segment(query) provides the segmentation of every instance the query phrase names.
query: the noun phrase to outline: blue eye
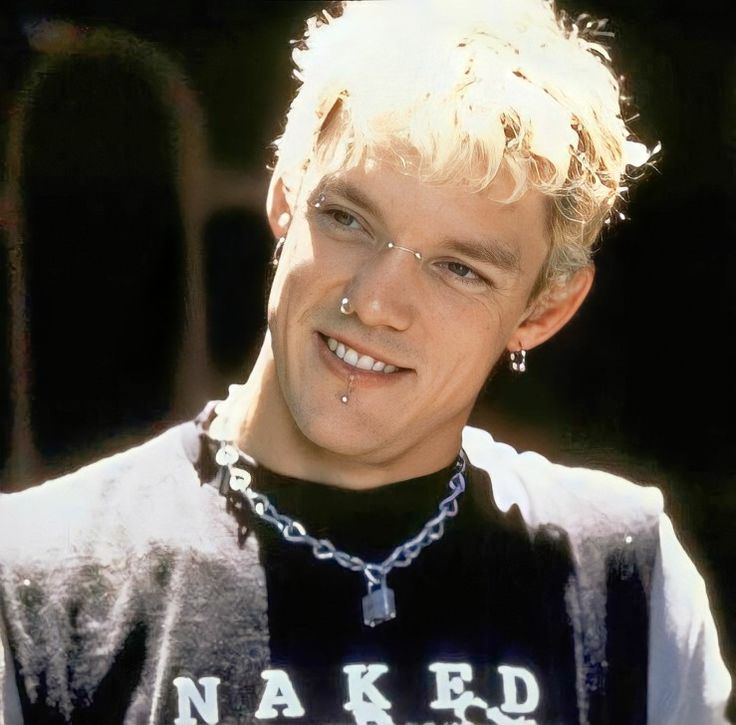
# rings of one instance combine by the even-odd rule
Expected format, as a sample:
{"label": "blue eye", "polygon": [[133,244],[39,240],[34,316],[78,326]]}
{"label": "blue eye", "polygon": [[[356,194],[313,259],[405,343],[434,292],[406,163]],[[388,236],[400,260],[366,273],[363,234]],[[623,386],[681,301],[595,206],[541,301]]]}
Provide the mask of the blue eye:
{"label": "blue eye", "polygon": [[478,288],[492,287],[494,286],[490,280],[480,275],[470,267],[459,262],[455,261],[440,261],[437,264],[449,281]]}
{"label": "blue eye", "polygon": [[447,269],[455,275],[465,280],[469,280],[480,279],[478,275],[470,268],[458,262],[447,262]]}
{"label": "blue eye", "polygon": [[362,229],[361,225],[354,216],[346,211],[338,209],[335,209],[328,212],[334,221],[341,226],[352,229]]}

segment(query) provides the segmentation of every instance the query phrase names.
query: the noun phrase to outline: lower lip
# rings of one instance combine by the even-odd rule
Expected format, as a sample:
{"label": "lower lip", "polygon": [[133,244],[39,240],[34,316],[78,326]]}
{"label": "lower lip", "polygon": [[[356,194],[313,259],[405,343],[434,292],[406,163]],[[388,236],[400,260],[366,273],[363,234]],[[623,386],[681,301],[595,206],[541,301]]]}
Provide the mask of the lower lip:
{"label": "lower lip", "polygon": [[316,342],[319,354],[329,369],[335,373],[341,381],[346,382],[348,377],[352,375],[354,383],[359,383],[361,387],[391,384],[406,378],[412,371],[408,369],[401,370],[391,373],[363,370],[346,363],[331,351],[327,345],[326,339],[320,333],[315,333]]}

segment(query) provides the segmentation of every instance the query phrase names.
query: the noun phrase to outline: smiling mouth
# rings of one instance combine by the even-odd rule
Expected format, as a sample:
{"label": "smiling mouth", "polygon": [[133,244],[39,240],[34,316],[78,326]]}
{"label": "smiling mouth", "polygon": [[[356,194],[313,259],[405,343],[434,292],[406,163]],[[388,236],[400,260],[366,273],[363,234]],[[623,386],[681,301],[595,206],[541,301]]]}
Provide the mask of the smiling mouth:
{"label": "smiling mouth", "polygon": [[402,369],[370,356],[359,352],[348,346],[344,343],[334,338],[322,336],[329,350],[338,358],[348,365],[360,370],[379,373],[390,374],[401,371]]}

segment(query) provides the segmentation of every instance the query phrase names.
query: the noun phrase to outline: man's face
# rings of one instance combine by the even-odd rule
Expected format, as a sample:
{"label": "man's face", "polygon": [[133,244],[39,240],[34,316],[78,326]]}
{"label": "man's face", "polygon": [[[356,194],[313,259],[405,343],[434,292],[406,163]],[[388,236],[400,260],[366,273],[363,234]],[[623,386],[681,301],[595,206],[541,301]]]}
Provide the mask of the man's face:
{"label": "man's face", "polygon": [[[311,445],[328,452],[379,465],[413,451],[457,450],[461,429],[487,376],[513,336],[526,311],[528,299],[547,252],[545,198],[532,191],[513,204],[495,202],[489,197],[504,198],[511,186],[499,177],[488,193],[478,194],[456,188],[432,186],[375,161],[366,166],[324,176],[315,168],[307,177],[295,207],[269,301],[269,320],[275,364],[283,400],[301,433]],[[339,311],[342,298],[348,297],[353,311],[348,316]],[[421,261],[412,253],[386,246],[389,241],[420,253]],[[340,401],[348,393],[349,403]]]}

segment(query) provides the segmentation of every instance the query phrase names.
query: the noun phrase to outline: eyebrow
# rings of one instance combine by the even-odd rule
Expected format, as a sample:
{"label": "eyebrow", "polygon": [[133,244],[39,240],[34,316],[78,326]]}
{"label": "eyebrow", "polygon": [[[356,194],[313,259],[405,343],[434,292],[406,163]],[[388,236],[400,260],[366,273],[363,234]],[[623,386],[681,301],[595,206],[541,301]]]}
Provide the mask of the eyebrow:
{"label": "eyebrow", "polygon": [[[480,242],[451,239],[445,239],[440,243],[439,247],[444,250],[462,255],[469,260],[482,264],[492,266],[503,272],[518,274],[521,268],[519,252],[506,243],[496,239]],[[326,176],[318,184],[312,195],[312,203],[322,195],[328,193],[333,193],[358,206],[378,219],[383,218],[377,205],[356,186],[336,176]]]}
{"label": "eyebrow", "polygon": [[440,247],[449,251],[457,253],[473,261],[483,264],[492,266],[504,272],[518,274],[521,268],[519,252],[496,239],[483,242],[472,242],[450,239],[441,242]]}
{"label": "eyebrow", "polygon": [[319,182],[312,195],[311,203],[313,203],[322,195],[328,193],[333,193],[338,195],[358,206],[377,218],[381,218],[381,214],[377,205],[359,189],[354,185],[336,176],[326,176]]}

